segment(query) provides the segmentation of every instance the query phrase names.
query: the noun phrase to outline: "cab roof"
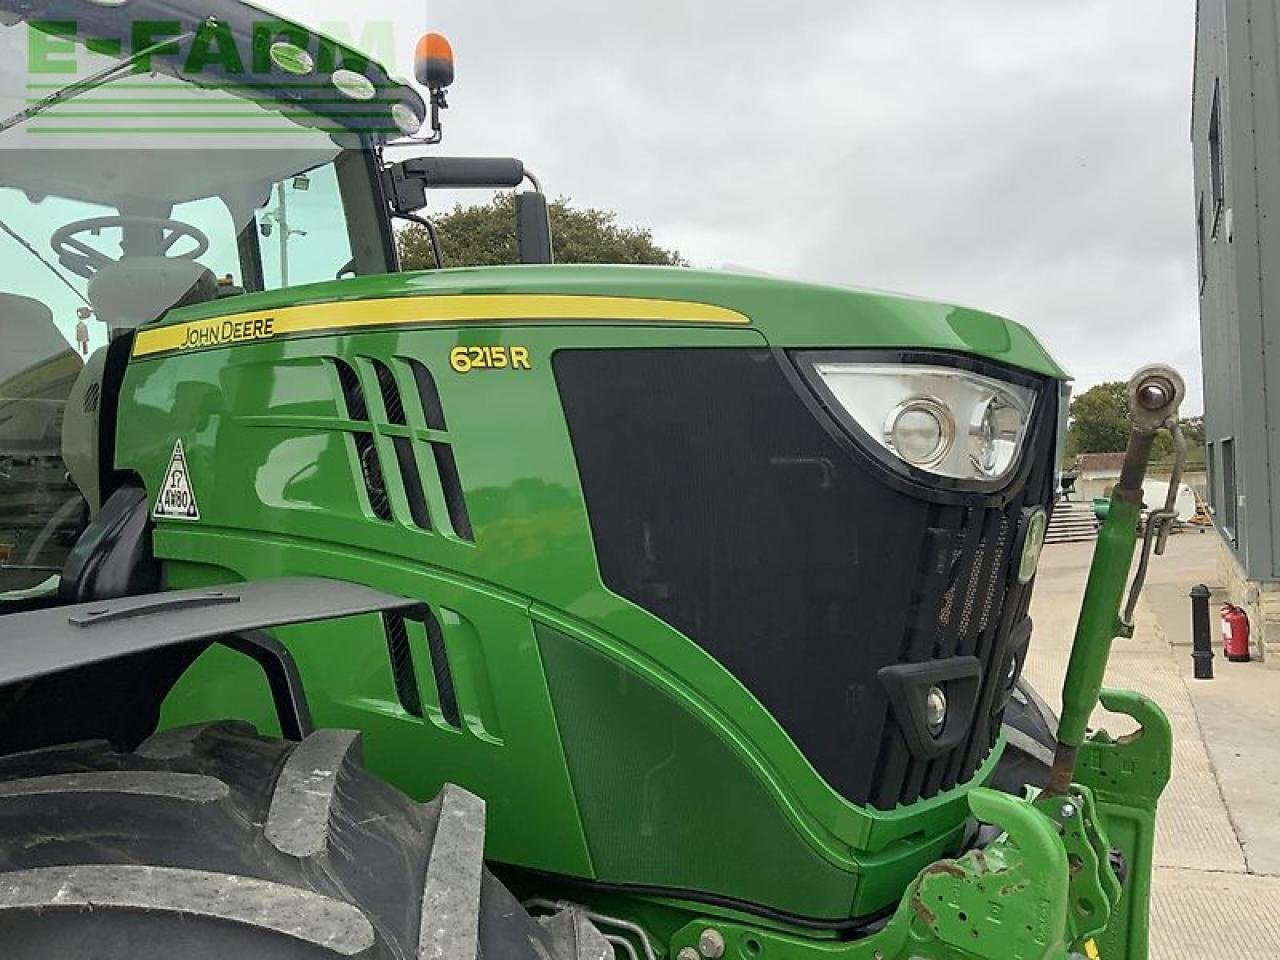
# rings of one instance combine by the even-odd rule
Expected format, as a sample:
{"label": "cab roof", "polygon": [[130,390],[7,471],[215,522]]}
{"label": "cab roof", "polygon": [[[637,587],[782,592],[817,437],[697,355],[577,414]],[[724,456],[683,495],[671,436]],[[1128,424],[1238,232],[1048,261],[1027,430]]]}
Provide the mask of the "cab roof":
{"label": "cab roof", "polygon": [[[140,48],[191,32],[197,34],[171,51],[158,50],[151,58],[153,69],[198,85],[221,89],[258,102],[303,107],[326,123],[378,142],[399,135],[390,114],[394,104],[404,103],[425,120],[426,106],[415,88],[391,76],[383,65],[341,42],[301,24],[241,0],[131,0],[123,4],[86,3],[82,0],[0,0],[0,22],[24,21],[36,28],[75,38],[95,52],[127,58]],[[279,41],[303,48],[312,59],[312,70],[304,74],[288,73],[271,59],[270,47]],[[372,82],[376,98],[363,101],[342,96],[332,82],[335,71],[354,71]],[[134,35],[143,31],[148,43]]]}

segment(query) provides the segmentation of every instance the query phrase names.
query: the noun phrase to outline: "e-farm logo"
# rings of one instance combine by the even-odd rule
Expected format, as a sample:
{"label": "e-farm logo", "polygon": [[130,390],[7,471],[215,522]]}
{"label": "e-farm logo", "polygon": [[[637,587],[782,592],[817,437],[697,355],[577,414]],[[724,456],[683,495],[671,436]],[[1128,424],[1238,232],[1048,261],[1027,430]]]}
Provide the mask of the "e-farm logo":
{"label": "e-farm logo", "polygon": [[[403,100],[402,82],[389,78],[378,65],[395,63],[397,30],[392,21],[323,22],[314,31],[296,23],[267,17],[233,24],[214,18],[190,24],[174,19],[132,19],[122,16],[105,27],[73,20],[36,20],[28,22],[26,104],[32,114],[22,126],[53,140],[59,134],[147,135],[220,134],[282,134],[359,129],[391,134],[399,132],[392,108]],[[281,123],[281,117],[299,119],[297,124]]]}

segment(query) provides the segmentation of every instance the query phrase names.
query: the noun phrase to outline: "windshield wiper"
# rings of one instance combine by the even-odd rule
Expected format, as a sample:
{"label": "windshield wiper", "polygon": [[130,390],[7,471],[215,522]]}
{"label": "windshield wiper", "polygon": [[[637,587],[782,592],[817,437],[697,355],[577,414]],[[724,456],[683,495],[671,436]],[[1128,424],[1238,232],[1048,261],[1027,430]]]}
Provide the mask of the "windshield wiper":
{"label": "windshield wiper", "polygon": [[0,135],[56,106],[99,88],[126,74],[139,62],[163,49],[190,39],[196,35],[196,31],[190,31],[182,35],[156,43],[136,52],[126,59],[84,78],[75,81],[55,91],[34,104],[0,122]]}

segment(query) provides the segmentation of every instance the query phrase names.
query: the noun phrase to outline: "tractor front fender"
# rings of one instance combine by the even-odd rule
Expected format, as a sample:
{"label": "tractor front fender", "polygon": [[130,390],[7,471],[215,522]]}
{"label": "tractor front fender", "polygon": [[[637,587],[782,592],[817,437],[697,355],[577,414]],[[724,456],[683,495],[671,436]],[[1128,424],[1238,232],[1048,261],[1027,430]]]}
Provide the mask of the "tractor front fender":
{"label": "tractor front fender", "polygon": [[63,742],[104,738],[130,749],[154,730],[163,701],[181,674],[210,644],[223,644],[255,660],[266,674],[283,733],[292,740],[309,734],[311,721],[304,691],[290,652],[265,631],[273,627],[394,611],[411,619],[422,614],[419,600],[389,595],[360,584],[323,578],[291,577],[97,601],[0,616],[0,754],[35,749]]}

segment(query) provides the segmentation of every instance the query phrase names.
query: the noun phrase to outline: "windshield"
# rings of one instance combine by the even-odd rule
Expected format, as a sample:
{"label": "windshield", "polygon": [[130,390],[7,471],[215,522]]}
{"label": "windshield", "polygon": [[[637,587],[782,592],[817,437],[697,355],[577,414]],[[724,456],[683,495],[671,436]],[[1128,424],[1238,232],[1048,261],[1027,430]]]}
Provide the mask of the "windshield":
{"label": "windshield", "polygon": [[[42,112],[0,134],[0,343],[0,544],[0,595],[37,587],[55,577],[96,503],[73,459],[66,456],[66,437],[96,412],[81,388],[93,380],[94,360],[111,340],[180,306],[233,299],[246,293],[385,272],[392,268],[391,240],[383,211],[374,143],[296,104],[189,83],[167,73],[129,74]],[[89,55],[82,53],[72,74],[21,78],[28,104],[101,69],[104,58]],[[28,44],[26,25],[0,26],[0,51]],[[24,108],[10,96],[0,109],[7,116]]]}

